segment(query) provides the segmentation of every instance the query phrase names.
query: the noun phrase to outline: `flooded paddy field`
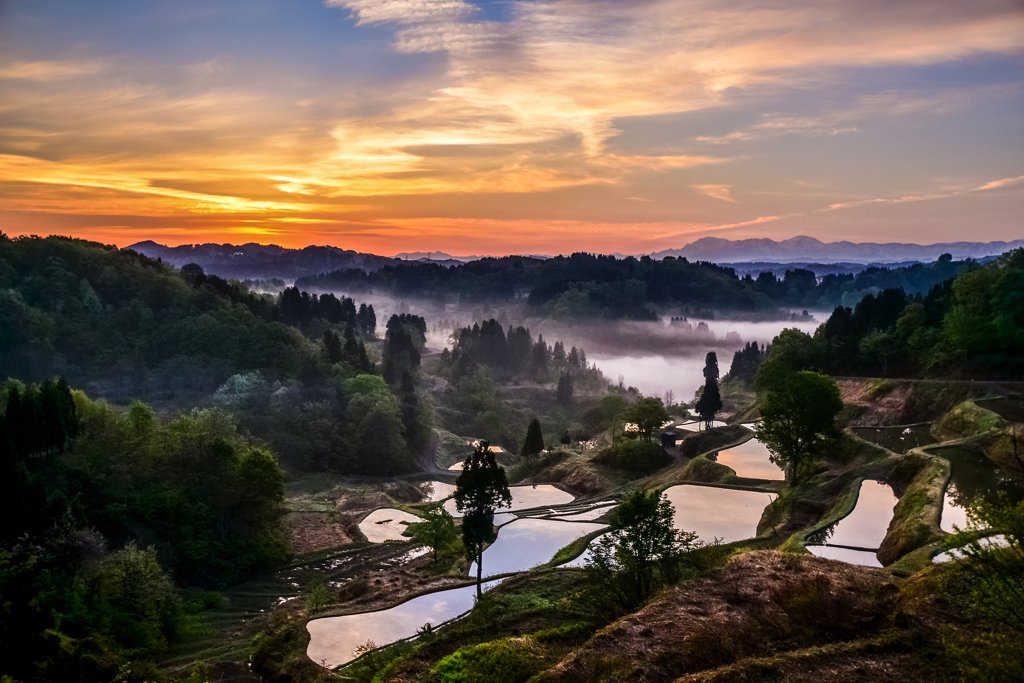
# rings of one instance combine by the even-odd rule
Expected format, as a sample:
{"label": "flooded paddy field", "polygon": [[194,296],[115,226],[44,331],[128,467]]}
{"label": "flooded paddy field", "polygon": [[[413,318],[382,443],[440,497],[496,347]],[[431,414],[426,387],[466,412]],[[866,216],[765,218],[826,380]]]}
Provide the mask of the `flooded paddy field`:
{"label": "flooded paddy field", "polygon": [[862,439],[876,444],[896,453],[905,454],[911,449],[932,444],[937,441],[930,431],[931,423],[921,423],[921,424],[880,427],[852,427],[851,431]]}
{"label": "flooded paddy field", "polygon": [[898,500],[890,487],[875,480],[864,480],[861,484],[855,507],[851,513],[833,525],[808,538],[807,550],[816,555],[868,566],[881,566],[875,555],[885,537],[893,515],[893,510]]}
{"label": "flooded paddy field", "polygon": [[[545,484],[525,485],[509,487],[512,497],[512,505],[507,508],[497,508],[495,512],[512,512],[539,507],[557,506],[572,502],[575,496],[554,486]],[[453,517],[459,518],[463,515],[456,510],[454,498],[445,502],[444,507]]]}
{"label": "flooded paddy field", "polygon": [[675,509],[674,526],[682,530],[695,532],[703,543],[713,543],[717,540],[726,543],[753,538],[757,535],[757,526],[765,507],[773,500],[773,496],[762,492],[683,484],[668,488],[664,493]]}
{"label": "flooded paddy field", "polygon": [[368,540],[373,543],[382,543],[386,541],[408,541],[409,537],[403,536],[408,524],[420,522],[421,518],[403,511],[391,508],[380,508],[367,515],[359,525],[359,529]]}
{"label": "flooded paddy field", "polygon": [[955,526],[962,528],[967,524],[967,510],[971,504],[977,501],[997,502],[1002,495],[1012,502],[1020,501],[1024,496],[1024,489],[1019,482],[1014,481],[979,450],[962,447],[940,447],[928,449],[929,453],[947,459],[951,465],[951,477],[946,489],[940,520],[942,531],[953,532]]}
{"label": "flooded paddy field", "polygon": [[[346,664],[358,656],[360,646],[379,646],[414,636],[426,624],[437,625],[460,616],[472,608],[476,597],[476,585],[471,585],[432,593],[414,598],[391,608],[372,612],[311,620],[306,624],[311,637],[306,653],[313,661],[330,668]],[[484,591],[496,585],[496,581],[483,585]]]}
{"label": "flooded paddy field", "polygon": [[733,469],[738,476],[742,477],[775,480],[784,480],[784,471],[770,460],[771,455],[766,445],[755,438],[737,446],[719,452],[714,458],[717,462]]}

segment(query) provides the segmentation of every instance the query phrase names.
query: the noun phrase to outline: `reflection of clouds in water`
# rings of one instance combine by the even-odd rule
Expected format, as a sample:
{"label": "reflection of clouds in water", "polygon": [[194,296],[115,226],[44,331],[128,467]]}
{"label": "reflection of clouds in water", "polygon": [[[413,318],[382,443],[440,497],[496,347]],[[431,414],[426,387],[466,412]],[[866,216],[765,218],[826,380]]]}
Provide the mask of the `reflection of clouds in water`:
{"label": "reflection of clouds in water", "polygon": [[966,527],[967,521],[967,510],[963,502],[957,492],[955,485],[951,482],[948,486],[944,496],[940,520],[940,528],[944,531],[954,533],[954,526],[958,527],[962,529]]}
{"label": "reflection of clouds in water", "polygon": [[359,525],[360,530],[370,542],[378,543],[390,540],[408,541],[409,539],[402,536],[408,524],[423,521],[418,517],[400,510],[388,508],[383,508],[371,512]]}
{"label": "reflection of clouds in water", "polygon": [[583,512],[579,512],[574,514],[552,516],[553,519],[564,521],[592,521],[603,515],[614,507],[614,504],[609,504],[592,508]]}
{"label": "reflection of clouds in water", "polygon": [[[390,609],[375,612],[310,620],[306,625],[311,637],[306,653],[313,661],[331,667],[347,663],[355,657],[354,650],[371,639],[380,646],[415,635],[418,629],[428,622],[436,625],[463,614],[473,607],[476,591],[475,585],[420,596]],[[487,590],[500,582],[496,581],[484,584],[483,589]]]}
{"label": "reflection of clouds in water", "polygon": [[679,485],[668,488],[664,493],[675,508],[673,524],[676,528],[697,533],[700,539],[706,543],[712,543],[717,537],[726,543],[755,537],[757,525],[764,509],[772,499],[767,493],[691,485]]}
{"label": "reflection of clouds in water", "polygon": [[[542,519],[520,519],[503,526],[499,532],[496,541],[484,551],[483,570],[485,577],[503,573],[523,571],[552,560],[556,552],[576,539],[603,528],[602,524]],[[469,567],[469,576],[476,576],[476,562]]]}
{"label": "reflection of clouds in water", "polygon": [[853,511],[834,526],[828,542],[833,544],[875,549],[879,548],[887,532],[897,500],[891,488],[877,481],[865,480],[861,484],[856,505]]}
{"label": "reflection of clouds in water", "polygon": [[[499,511],[513,512],[535,507],[562,505],[572,501],[574,496],[554,486],[546,485],[525,485],[509,487],[512,495],[512,505],[508,508],[498,508]],[[464,516],[456,510],[454,498],[445,502],[444,508],[456,518]]]}
{"label": "reflection of clouds in water", "polygon": [[861,551],[831,546],[820,546],[808,545],[806,550],[819,557],[846,562],[846,563],[871,567],[882,567],[875,553],[870,551]]}
{"label": "reflection of clouds in water", "polygon": [[779,467],[770,461],[770,452],[764,444],[756,439],[751,439],[743,444],[720,452],[716,458],[718,462],[731,468],[736,472],[738,476],[756,478],[778,480],[784,479],[783,472]]}
{"label": "reflection of clouds in water", "polygon": [[[453,495],[456,487],[453,485],[438,481],[430,481],[420,485],[421,490],[424,492],[425,502],[437,502]],[[458,464],[461,470],[461,460]]]}

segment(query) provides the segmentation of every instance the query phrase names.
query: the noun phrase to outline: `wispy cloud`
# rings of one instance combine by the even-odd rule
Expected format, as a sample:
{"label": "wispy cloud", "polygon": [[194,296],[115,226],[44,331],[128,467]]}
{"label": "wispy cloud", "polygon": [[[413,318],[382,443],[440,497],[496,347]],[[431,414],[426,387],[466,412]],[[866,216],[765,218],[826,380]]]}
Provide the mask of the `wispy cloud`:
{"label": "wispy cloud", "polygon": [[1020,84],[1013,83],[966,88],[948,89],[938,93],[924,94],[911,91],[889,90],[860,97],[847,108],[826,110],[812,115],[797,116],[772,113],[762,115],[762,120],[746,128],[721,136],[696,136],[697,141],[720,144],[793,134],[816,136],[828,136],[862,131],[860,125],[867,121],[904,116],[933,116],[946,114],[964,109],[977,102],[995,99],[1020,91]]}
{"label": "wispy cloud", "polygon": [[975,193],[980,193],[1007,188],[1015,188],[1019,190],[1024,190],[1024,176],[1019,176],[991,181],[975,187],[955,187],[933,192],[914,195],[907,195],[891,198],[871,198],[831,204],[824,210],[828,211],[870,204],[898,204],[943,199]]}
{"label": "wispy cloud", "polygon": [[731,186],[723,184],[702,184],[692,186],[703,194],[712,198],[718,199],[729,202],[736,203],[736,201],[731,195]]}
{"label": "wispy cloud", "polygon": [[326,0],[325,5],[349,9],[357,19],[359,24],[388,23],[404,24],[425,23],[435,23],[460,19],[476,10],[476,7],[462,0]]}
{"label": "wispy cloud", "polygon": [[57,61],[17,62],[0,67],[0,78],[45,82],[98,73],[107,67],[105,63],[98,61]]}

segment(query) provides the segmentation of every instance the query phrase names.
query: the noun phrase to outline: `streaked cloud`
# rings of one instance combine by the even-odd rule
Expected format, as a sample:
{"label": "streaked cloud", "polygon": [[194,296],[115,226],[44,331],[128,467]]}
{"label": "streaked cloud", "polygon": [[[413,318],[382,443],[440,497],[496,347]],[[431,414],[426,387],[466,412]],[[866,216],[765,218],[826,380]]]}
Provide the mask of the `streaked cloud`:
{"label": "streaked cloud", "polygon": [[817,136],[860,132],[859,123],[899,116],[939,116],[964,109],[975,102],[1003,97],[1008,94],[1021,91],[1021,84],[1016,84],[954,89],[928,95],[912,92],[890,90],[860,97],[847,108],[827,110],[812,115],[798,116],[788,116],[774,113],[763,115],[761,121],[743,130],[739,130],[722,136],[697,136],[695,140],[717,144],[724,144],[764,137],[794,134]]}
{"label": "streaked cloud", "polygon": [[106,64],[98,61],[87,61],[83,62],[67,60],[68,61],[49,61],[17,62],[6,65],[0,66],[0,78],[7,79],[20,79],[24,80],[46,82],[80,76],[96,74],[106,68]]}
{"label": "streaked cloud", "polygon": [[731,186],[723,184],[702,184],[692,186],[703,194],[712,198],[734,203],[737,201],[731,195]]}

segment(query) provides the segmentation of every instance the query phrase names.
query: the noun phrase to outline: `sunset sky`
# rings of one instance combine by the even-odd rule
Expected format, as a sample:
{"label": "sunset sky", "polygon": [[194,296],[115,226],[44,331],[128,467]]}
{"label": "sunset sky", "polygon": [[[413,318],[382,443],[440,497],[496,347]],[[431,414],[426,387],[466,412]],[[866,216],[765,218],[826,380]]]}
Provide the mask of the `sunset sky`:
{"label": "sunset sky", "polygon": [[382,254],[422,250],[467,254],[603,252],[642,253],[681,246],[703,236],[787,238],[805,233],[823,240],[934,242],[1006,240],[1024,238],[1024,3],[1020,0],[533,1],[439,0],[0,0],[0,229],[10,235],[61,233],[124,245],[148,238],[166,244],[254,241],[296,247],[320,243]]}

